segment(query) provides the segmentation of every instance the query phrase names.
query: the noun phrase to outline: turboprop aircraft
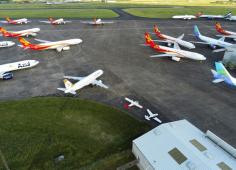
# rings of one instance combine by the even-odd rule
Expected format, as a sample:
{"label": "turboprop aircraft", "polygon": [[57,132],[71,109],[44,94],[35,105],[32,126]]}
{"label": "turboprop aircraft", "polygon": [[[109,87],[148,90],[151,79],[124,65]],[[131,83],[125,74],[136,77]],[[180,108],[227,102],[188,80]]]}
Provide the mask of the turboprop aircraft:
{"label": "turboprop aircraft", "polygon": [[13,20],[8,17],[6,17],[6,21],[0,21],[0,22],[5,23],[18,25],[16,24],[26,24],[30,22],[27,18],[25,18]]}
{"label": "turboprop aircraft", "polygon": [[55,20],[51,17],[49,17],[48,21],[41,21],[39,22],[46,23],[54,25],[58,25],[62,24],[71,23],[71,21],[66,21],[62,18],[60,18]]}
{"label": "turboprop aircraft", "polygon": [[176,43],[187,48],[191,49],[195,48],[195,45],[189,42],[183,40],[184,34],[183,34],[177,38],[172,37],[161,33],[157,26],[158,25],[154,25],[154,33],[157,34],[155,35],[161,39],[162,40],[153,40],[155,41],[168,43],[168,46],[170,46],[175,43]]}
{"label": "turboprop aircraft", "polygon": [[[65,88],[56,88],[59,90],[63,91],[65,93],[70,93],[75,95],[77,90],[81,89],[82,88],[91,84],[92,85],[94,85],[99,86],[103,88],[108,89],[108,88],[109,87],[102,83],[102,80],[97,80],[97,78],[101,76],[104,73],[103,70],[98,70],[85,77],[80,77],[64,76],[65,79],[64,80]],[[78,82],[74,84],[73,84],[68,80],[67,79],[79,80],[78,81]]]}
{"label": "turboprop aircraft", "polygon": [[194,27],[194,36],[198,39],[202,40],[204,42],[192,42],[195,43],[202,44],[206,44],[213,48],[214,50],[217,46],[221,47],[226,48],[224,47],[228,47],[234,44],[229,43],[224,41],[225,37],[221,37],[220,39],[216,39],[212,38],[202,35],[201,34],[196,24]]}
{"label": "turboprop aircraft", "polygon": [[69,50],[71,45],[74,45],[82,43],[82,40],[80,39],[73,39],[58,41],[53,42],[44,40],[36,39],[34,40],[41,42],[40,44],[32,44],[24,39],[25,38],[19,37],[18,38],[19,42],[23,45],[18,45],[21,47],[25,49],[40,50],[56,49],[58,51],[56,52],[61,52],[63,50]]}
{"label": "turboprop aircraft", "polygon": [[236,86],[236,78],[232,77],[229,72],[228,72],[224,66],[221,62],[215,62],[215,64],[216,70],[214,70],[212,69],[211,71],[214,77],[214,80],[211,82],[215,83],[219,83],[224,81],[226,83],[233,86]]}
{"label": "turboprop aircraft", "polygon": [[13,78],[13,74],[12,71],[24,69],[29,68],[36,66],[36,65],[40,63],[39,62],[35,60],[24,60],[22,61],[11,63],[0,65],[0,78],[4,80],[8,80]]}
{"label": "turboprop aircraft", "polygon": [[221,34],[223,35],[217,35],[220,36],[233,39],[235,42],[236,40],[236,32],[232,32],[230,31],[224,30],[219,22],[218,21],[215,25],[216,31]]}
{"label": "turboprop aircraft", "polygon": [[130,107],[135,106],[141,109],[144,107],[140,105],[138,101],[135,101],[126,97],[125,96],[125,100],[129,102],[131,104],[127,105]]}
{"label": "turboprop aircraft", "polygon": [[15,42],[11,41],[0,41],[0,48],[7,47],[11,47],[15,45]]}
{"label": "turboprop aircraft", "polygon": [[151,118],[160,123],[162,123],[162,122],[158,117],[157,119],[158,114],[155,114],[151,112],[152,111],[148,109],[146,110],[147,112],[149,114],[144,116],[146,120],[150,121],[151,119]]}
{"label": "turboprop aircraft", "polygon": [[187,20],[196,19],[197,17],[193,15],[176,15],[171,17],[174,19],[182,19]]}
{"label": "turboprop aircraft", "polygon": [[40,30],[40,28],[35,28],[29,29],[18,31],[8,31],[2,27],[0,27],[0,31],[4,37],[16,37],[27,36],[25,37],[32,36],[36,36],[37,34]]}
{"label": "turboprop aircraft", "polygon": [[224,19],[225,18],[226,19],[231,17],[232,14],[233,13],[229,12],[225,15],[202,15],[198,16],[201,18],[214,19]]}
{"label": "turboprop aircraft", "polygon": [[81,23],[83,23],[91,25],[96,25],[94,26],[98,25],[111,24],[115,22],[111,21],[102,21],[101,19],[97,19],[95,17],[93,21],[81,21]]}
{"label": "turboprop aircraft", "polygon": [[146,45],[151,47],[153,49],[157,51],[166,54],[153,55],[149,57],[170,57],[175,61],[180,61],[181,58],[187,58],[195,60],[206,60],[206,58],[202,55],[198,53],[182,50],[180,48],[177,43],[174,43],[174,48],[167,47],[155,44],[148,33],[145,33]]}

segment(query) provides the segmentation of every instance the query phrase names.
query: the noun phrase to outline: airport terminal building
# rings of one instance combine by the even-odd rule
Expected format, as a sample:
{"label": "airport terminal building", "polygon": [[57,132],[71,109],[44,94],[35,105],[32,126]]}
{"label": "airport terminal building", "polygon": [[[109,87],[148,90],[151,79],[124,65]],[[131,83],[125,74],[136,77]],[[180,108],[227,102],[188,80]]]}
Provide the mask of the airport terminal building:
{"label": "airport terminal building", "polygon": [[215,135],[212,132],[208,131],[204,133],[197,128],[186,120],[177,121],[163,124],[157,127],[140,137],[134,140],[132,150],[135,156],[138,161],[138,167],[142,170],[236,170],[236,150],[231,146]]}

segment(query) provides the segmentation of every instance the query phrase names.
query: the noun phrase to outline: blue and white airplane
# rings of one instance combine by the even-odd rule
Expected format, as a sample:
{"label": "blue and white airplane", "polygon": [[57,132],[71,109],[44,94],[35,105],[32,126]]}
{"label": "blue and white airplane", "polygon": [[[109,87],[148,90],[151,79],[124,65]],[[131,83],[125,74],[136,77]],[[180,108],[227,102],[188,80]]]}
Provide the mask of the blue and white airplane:
{"label": "blue and white airplane", "polygon": [[236,78],[232,77],[229,72],[228,72],[224,66],[221,62],[215,62],[215,64],[216,70],[214,70],[212,69],[211,71],[214,77],[214,80],[211,82],[215,83],[219,83],[224,81],[226,83],[232,86],[236,86]]}
{"label": "blue and white airplane", "polygon": [[194,36],[198,39],[204,41],[202,42],[194,42],[192,43],[206,44],[213,48],[214,50],[217,46],[225,48],[230,46],[234,44],[229,43],[224,41],[225,39],[225,37],[221,37],[220,39],[216,39],[202,35],[199,30],[196,24],[194,27]]}

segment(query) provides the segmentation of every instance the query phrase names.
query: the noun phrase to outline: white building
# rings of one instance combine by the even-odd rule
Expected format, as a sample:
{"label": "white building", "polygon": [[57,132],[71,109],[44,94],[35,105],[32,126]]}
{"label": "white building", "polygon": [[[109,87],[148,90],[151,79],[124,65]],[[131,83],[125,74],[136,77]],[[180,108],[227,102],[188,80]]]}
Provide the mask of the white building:
{"label": "white building", "polygon": [[236,170],[236,150],[231,146],[226,143],[215,135],[209,131],[205,134],[193,125],[186,120],[181,120],[179,121],[163,124],[155,128],[142,136],[138,138],[133,141],[133,146],[132,150],[135,156],[138,161],[138,165],[141,170]]}

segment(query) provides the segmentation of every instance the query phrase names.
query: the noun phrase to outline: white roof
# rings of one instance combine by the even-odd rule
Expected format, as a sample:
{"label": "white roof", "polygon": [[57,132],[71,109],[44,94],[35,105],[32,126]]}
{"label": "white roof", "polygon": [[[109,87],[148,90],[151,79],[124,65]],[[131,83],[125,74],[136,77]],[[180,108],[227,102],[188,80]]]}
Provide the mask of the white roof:
{"label": "white roof", "polygon": [[[236,169],[236,162],[235,158],[226,152],[212,141],[202,132],[197,128],[186,120],[177,121],[163,124],[157,127],[140,137],[134,140],[133,142],[138,148],[149,162],[154,169],[177,170],[193,169],[196,170],[212,170],[223,169],[216,165],[220,163],[226,165],[232,169]],[[188,159],[183,162],[179,164],[172,157],[168,152],[175,148],[176,148]],[[206,148],[207,150],[201,151],[189,141],[194,139]]]}

